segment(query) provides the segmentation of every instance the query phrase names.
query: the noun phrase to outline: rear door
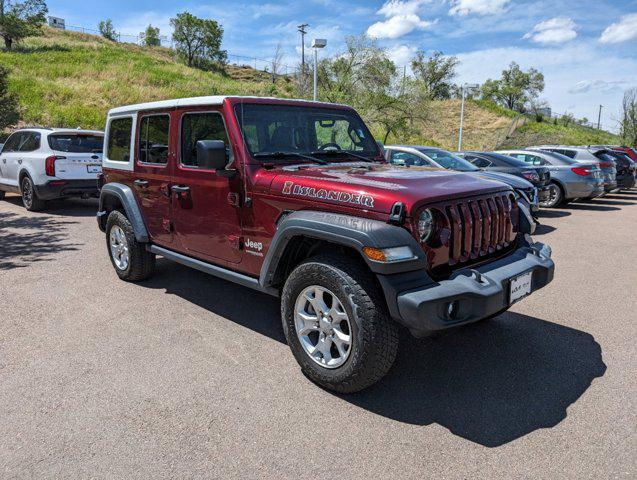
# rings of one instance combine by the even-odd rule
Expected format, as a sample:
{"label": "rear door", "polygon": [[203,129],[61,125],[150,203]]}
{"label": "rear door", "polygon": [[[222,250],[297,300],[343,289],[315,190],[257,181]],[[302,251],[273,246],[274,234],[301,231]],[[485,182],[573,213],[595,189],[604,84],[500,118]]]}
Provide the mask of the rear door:
{"label": "rear door", "polygon": [[222,140],[227,148],[229,162],[233,162],[233,154],[229,141],[223,117],[219,110],[207,109],[205,110],[181,110],[177,112],[180,127],[179,148],[172,179],[172,207],[171,217],[181,250],[192,256],[219,263],[238,263],[241,259],[239,247],[241,231],[240,209],[237,204],[241,188],[241,180],[238,176],[232,179],[218,175],[216,171],[203,168],[199,165],[196,148],[197,140]]}
{"label": "rear door", "polygon": [[55,168],[55,176],[61,179],[68,180],[93,180],[97,178],[97,174],[101,172],[102,153],[103,145],[103,136],[95,133],[71,132],[73,133],[53,133],[48,136],[47,142],[52,155],[56,155]]}
{"label": "rear door", "polygon": [[0,182],[4,184],[16,187],[18,186],[18,180],[17,163],[19,154],[18,150],[23,137],[23,132],[16,132],[9,137],[6,142],[0,155]]}
{"label": "rear door", "polygon": [[154,243],[169,246],[173,243],[173,231],[170,219],[171,205],[170,184],[173,165],[171,161],[174,157],[175,146],[170,136],[173,130],[171,111],[142,113],[138,115],[134,157],[135,161],[132,187],[149,233]]}

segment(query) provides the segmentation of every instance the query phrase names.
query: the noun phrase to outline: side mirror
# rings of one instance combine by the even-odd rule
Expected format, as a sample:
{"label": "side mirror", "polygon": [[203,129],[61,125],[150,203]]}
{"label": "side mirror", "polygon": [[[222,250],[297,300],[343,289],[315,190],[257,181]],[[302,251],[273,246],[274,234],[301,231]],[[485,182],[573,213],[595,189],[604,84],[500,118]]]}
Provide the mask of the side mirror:
{"label": "side mirror", "polygon": [[197,161],[198,167],[202,169],[213,170],[221,170],[225,169],[227,162],[226,146],[224,142],[219,140],[200,140],[196,142]]}

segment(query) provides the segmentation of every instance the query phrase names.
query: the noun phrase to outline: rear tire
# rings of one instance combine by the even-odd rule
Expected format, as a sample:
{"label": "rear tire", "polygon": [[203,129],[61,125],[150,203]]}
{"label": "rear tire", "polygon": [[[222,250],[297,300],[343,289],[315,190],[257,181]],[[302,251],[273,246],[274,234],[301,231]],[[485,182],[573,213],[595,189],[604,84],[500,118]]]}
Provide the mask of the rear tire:
{"label": "rear tire", "polygon": [[6,192],[2,190],[0,190],[0,200],[3,200],[5,198]]}
{"label": "rear tire", "polygon": [[549,183],[550,192],[550,196],[548,200],[544,202],[540,203],[540,207],[545,208],[555,208],[559,206],[564,203],[564,193],[560,185],[554,182]]}
{"label": "rear tire", "polygon": [[20,183],[21,189],[22,201],[24,206],[26,210],[35,212],[43,210],[45,207],[46,203],[39,198],[36,191],[31,178],[27,175],[25,175]]}
{"label": "rear tire", "polygon": [[155,255],[147,250],[145,244],[137,242],[131,223],[128,219],[122,212],[115,210],[108,215],[106,227],[106,240],[107,248],[111,262],[119,278],[126,281],[135,282],[144,280],[148,278],[153,274],[155,266]]}
{"label": "rear tire", "polygon": [[[389,317],[383,296],[372,275],[365,265],[340,255],[321,255],[307,260],[295,268],[287,279],[282,292],[281,305],[284,332],[289,345],[304,374],[312,381],[328,389],[341,393],[351,393],[359,391],[377,382],[391,369],[398,351],[398,327]],[[304,330],[310,331],[303,335]]]}

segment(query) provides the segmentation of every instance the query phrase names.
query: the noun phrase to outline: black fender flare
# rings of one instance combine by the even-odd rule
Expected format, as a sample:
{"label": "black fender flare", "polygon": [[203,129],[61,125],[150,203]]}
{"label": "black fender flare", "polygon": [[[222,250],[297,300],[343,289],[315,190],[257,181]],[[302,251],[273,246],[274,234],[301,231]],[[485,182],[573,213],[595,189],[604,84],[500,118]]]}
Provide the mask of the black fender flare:
{"label": "black fender flare", "polygon": [[131,223],[135,234],[136,240],[141,243],[145,243],[149,242],[149,236],[140,209],[133,192],[129,186],[119,183],[108,183],[102,187],[100,192],[99,207],[97,215],[98,224],[103,232],[106,226],[106,218],[108,211],[104,208],[105,200],[109,197],[117,198],[119,202],[123,207],[127,217]]}
{"label": "black fender flare", "polygon": [[[425,253],[410,232],[402,227],[377,220],[319,211],[302,210],[293,212],[281,218],[277,225],[277,229],[263,262],[260,274],[260,282],[263,288],[272,287],[277,267],[289,242],[296,237],[304,237],[327,241],[357,250],[373,273],[384,275],[426,269],[427,263]],[[383,263],[369,259],[363,252],[363,247],[381,248],[409,246],[414,254],[412,259],[391,263]]]}

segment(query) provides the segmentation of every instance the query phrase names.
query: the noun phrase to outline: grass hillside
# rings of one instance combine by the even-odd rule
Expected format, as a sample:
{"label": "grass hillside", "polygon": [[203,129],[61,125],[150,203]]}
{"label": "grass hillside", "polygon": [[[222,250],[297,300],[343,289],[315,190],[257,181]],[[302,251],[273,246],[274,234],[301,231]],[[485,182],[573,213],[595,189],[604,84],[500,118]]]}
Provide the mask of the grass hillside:
{"label": "grass hillside", "polygon": [[[186,67],[175,58],[171,50],[159,47],[147,47],[111,42],[98,36],[45,28],[43,36],[27,39],[12,51],[0,50],[0,63],[10,68],[10,89],[19,95],[22,111],[22,124],[103,129],[106,111],[115,106],[172,98],[203,95],[226,94],[290,97],[295,96],[295,86],[289,78],[281,77],[273,84],[268,74],[248,67],[228,66],[226,73],[212,73]],[[586,144],[591,143],[620,143],[613,134],[575,125],[566,127],[549,123],[536,123],[507,110],[488,103],[468,101],[465,106],[464,148],[487,149],[546,143]],[[418,126],[418,134],[410,138],[389,138],[390,143],[425,143],[456,150],[461,106],[459,100],[432,101],[430,120]]]}

